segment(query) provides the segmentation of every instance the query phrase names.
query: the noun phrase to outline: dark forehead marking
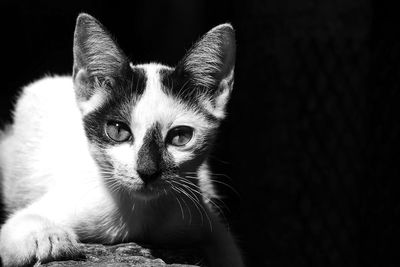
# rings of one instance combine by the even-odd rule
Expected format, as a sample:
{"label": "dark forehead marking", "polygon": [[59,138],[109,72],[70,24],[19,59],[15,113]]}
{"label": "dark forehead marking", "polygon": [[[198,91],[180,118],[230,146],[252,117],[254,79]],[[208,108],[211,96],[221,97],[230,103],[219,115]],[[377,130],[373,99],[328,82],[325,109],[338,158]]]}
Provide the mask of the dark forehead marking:
{"label": "dark forehead marking", "polygon": [[136,100],[143,92],[146,86],[147,79],[144,70],[140,68],[134,68],[125,72],[116,79],[114,83],[105,89],[108,91],[107,97],[104,103],[94,111],[85,116],[84,121],[84,125],[87,135],[90,140],[99,142],[100,143],[106,143],[110,140],[104,135],[104,125],[110,120],[122,121],[129,125],[131,121],[131,112]]}
{"label": "dark forehead marking", "polygon": [[134,66],[131,67],[132,71],[131,90],[137,96],[138,96],[142,95],[146,87],[147,79],[146,73],[144,69],[140,67]]}
{"label": "dark forehead marking", "polygon": [[190,81],[189,79],[185,79],[185,77],[177,74],[174,69],[163,69],[158,73],[160,73],[160,77],[164,92],[168,94],[171,94],[175,96],[180,98],[182,100],[190,100],[191,92],[194,90],[190,90]]}
{"label": "dark forehead marking", "polygon": [[[176,84],[174,84],[173,73],[174,73],[174,69],[161,69],[159,72],[162,85],[163,85],[163,88],[168,88],[168,92],[172,92],[173,88],[177,87],[176,86]],[[177,82],[179,82],[178,80]]]}
{"label": "dark forehead marking", "polygon": [[[160,72],[160,77],[162,85],[162,89],[166,94],[175,96],[190,107],[195,109],[206,117],[208,121],[215,122],[220,121],[211,113],[204,108],[197,96],[199,95],[195,91],[195,89],[191,83],[189,78],[184,78],[186,77],[177,74],[174,69],[161,69]],[[207,95],[206,91],[203,92]]]}
{"label": "dark forehead marking", "polygon": [[111,77],[114,83],[105,84],[104,88],[108,93],[108,99],[117,100],[117,101],[134,99],[138,95],[142,94],[146,85],[147,80],[146,75],[144,70],[140,68],[129,68],[116,77]]}
{"label": "dark forehead marking", "polygon": [[178,96],[184,100],[195,100],[197,95],[200,93],[201,94],[209,97],[213,97],[215,92],[217,92],[218,86],[214,86],[207,88],[203,86],[199,86],[194,83],[191,75],[184,72],[179,69],[162,69],[160,72],[161,83],[163,84],[165,88],[168,88],[168,92]]}
{"label": "dark forehead marking", "polygon": [[125,73],[122,81],[114,84],[112,88],[109,89],[109,93],[105,104],[100,109],[105,116],[111,116],[117,119],[119,118],[124,119],[129,122],[130,118],[131,111],[136,101],[144,91],[146,86],[147,80],[144,70],[139,68],[132,68],[132,70]]}

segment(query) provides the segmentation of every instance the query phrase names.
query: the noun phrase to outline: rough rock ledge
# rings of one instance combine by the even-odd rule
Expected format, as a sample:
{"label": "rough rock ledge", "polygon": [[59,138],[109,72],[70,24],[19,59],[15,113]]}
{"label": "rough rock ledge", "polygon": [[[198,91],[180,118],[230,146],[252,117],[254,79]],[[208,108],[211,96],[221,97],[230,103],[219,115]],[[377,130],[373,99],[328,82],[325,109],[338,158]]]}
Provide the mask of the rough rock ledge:
{"label": "rough rock ledge", "polygon": [[104,266],[117,267],[143,266],[159,267],[163,266],[176,267],[198,267],[201,261],[199,255],[199,251],[192,249],[183,249],[171,250],[146,248],[134,243],[127,243],[110,246],[97,244],[82,244],[83,257],[75,260],[55,261],[43,264],[37,264],[34,266],[44,266],[48,267],[61,266],[85,266],[100,267]]}

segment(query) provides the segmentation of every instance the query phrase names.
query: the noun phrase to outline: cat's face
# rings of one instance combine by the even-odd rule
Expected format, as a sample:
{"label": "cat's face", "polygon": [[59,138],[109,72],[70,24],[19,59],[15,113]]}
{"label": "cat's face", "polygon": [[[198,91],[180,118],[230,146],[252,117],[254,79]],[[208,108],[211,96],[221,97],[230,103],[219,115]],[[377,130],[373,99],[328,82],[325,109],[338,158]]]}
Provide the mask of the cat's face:
{"label": "cat's face", "polygon": [[126,190],[137,198],[149,199],[167,193],[178,183],[193,176],[204,161],[224,113],[225,106],[232,88],[234,59],[234,34],[230,25],[222,25],[211,30],[193,47],[175,69],[157,64],[132,65],[101,25],[93,18],[87,15],[81,15],[78,19],[75,33],[74,52],[74,83],[78,104],[82,112],[85,129],[91,145],[91,151],[98,163],[106,183],[113,190]]}
{"label": "cat's face", "polygon": [[210,112],[204,109],[201,104],[180,98],[172,88],[172,84],[182,87],[179,80],[173,77],[173,70],[164,66],[152,64],[131,67],[134,74],[125,87],[111,88],[109,92],[102,90],[86,102],[84,122],[87,134],[92,145],[92,149],[108,183],[112,186],[123,186],[142,196],[157,195],[170,187],[178,179],[185,177],[186,172],[195,172],[204,159],[219,123],[218,119]]}

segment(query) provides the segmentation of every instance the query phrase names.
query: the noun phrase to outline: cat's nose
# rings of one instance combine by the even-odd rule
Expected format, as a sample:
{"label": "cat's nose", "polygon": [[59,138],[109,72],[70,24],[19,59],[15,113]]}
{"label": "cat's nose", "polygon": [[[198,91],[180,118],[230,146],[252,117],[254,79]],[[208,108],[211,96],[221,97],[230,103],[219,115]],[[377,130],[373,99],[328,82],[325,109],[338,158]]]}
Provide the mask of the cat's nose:
{"label": "cat's nose", "polygon": [[153,150],[150,146],[150,148],[146,148],[142,150],[139,152],[139,156],[138,165],[136,170],[141,180],[147,184],[154,181],[155,180],[160,176],[160,162],[161,158],[160,153],[153,148]]}
{"label": "cat's nose", "polygon": [[137,166],[136,170],[140,178],[147,184],[157,179],[160,175],[161,171],[160,167],[162,159],[160,148],[161,145],[157,134],[156,129],[150,129],[146,135],[142,146],[139,150],[138,155]]}
{"label": "cat's nose", "polygon": [[141,180],[146,184],[148,184],[156,180],[160,175],[160,171],[143,171],[137,170],[137,172]]}

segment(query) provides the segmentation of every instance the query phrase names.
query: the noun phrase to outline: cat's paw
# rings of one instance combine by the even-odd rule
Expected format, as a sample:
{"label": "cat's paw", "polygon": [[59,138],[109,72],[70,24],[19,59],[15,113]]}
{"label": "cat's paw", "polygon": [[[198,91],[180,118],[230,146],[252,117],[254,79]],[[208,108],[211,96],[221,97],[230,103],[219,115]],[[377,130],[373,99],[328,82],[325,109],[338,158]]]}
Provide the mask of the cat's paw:
{"label": "cat's paw", "polygon": [[0,232],[0,256],[5,267],[12,266],[21,266],[40,261],[45,262],[57,259],[71,258],[79,255],[79,247],[76,236],[73,231],[56,225],[46,219],[36,215],[25,215],[14,218],[13,217],[4,224]]}

